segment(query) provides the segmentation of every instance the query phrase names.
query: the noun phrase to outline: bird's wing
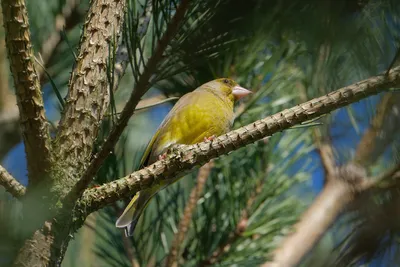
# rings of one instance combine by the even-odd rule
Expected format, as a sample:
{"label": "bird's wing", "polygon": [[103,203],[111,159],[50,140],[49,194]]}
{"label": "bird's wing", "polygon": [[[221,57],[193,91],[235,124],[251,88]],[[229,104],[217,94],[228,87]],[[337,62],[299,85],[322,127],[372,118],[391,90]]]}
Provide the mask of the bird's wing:
{"label": "bird's wing", "polygon": [[145,167],[148,165],[152,149],[155,141],[159,135],[160,131],[160,128],[159,128],[154,135],[148,144],[146,149],[144,153],[140,162],[139,168]]}

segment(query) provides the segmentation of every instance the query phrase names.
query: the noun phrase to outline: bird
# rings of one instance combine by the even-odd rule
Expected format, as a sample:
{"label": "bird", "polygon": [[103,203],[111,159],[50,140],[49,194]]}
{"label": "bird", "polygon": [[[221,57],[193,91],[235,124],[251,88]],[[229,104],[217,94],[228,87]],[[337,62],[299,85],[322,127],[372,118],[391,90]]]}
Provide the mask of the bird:
{"label": "bird", "polygon": [[[250,90],[242,87],[232,79],[226,78],[220,78],[208,82],[195,89],[195,90],[182,96],[177,102],[167,115],[150,141],[143,155],[140,165],[144,167],[148,166],[164,156],[166,152],[171,146],[179,144],[190,145],[214,138],[230,131],[234,121],[234,105],[236,101],[252,93]],[[116,220],[116,228],[125,228],[125,236],[132,236],[135,228],[142,213],[148,204],[152,197],[156,195],[160,190],[177,181],[183,177],[176,177],[173,179],[162,182],[158,185],[138,192],[131,200],[120,217]]]}

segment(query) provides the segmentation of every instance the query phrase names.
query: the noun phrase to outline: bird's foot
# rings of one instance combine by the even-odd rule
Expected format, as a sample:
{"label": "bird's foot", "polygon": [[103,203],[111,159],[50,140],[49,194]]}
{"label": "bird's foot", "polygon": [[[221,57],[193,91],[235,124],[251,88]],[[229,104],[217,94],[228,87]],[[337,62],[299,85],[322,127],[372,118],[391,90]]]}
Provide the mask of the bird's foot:
{"label": "bird's foot", "polygon": [[204,137],[204,142],[209,142],[213,141],[216,137],[217,136],[213,135],[209,137]]}
{"label": "bird's foot", "polygon": [[160,160],[163,160],[167,158],[167,153],[166,152],[158,156],[159,161]]}

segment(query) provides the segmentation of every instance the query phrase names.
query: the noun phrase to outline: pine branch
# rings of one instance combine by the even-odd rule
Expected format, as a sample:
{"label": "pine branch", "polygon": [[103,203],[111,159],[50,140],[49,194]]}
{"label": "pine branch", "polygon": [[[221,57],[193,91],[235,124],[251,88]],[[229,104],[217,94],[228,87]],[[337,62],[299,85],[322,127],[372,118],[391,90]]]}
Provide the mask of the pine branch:
{"label": "pine branch", "polygon": [[17,181],[11,174],[7,172],[7,170],[0,165],[0,185],[2,185],[5,189],[8,192],[16,198],[20,198],[24,195],[26,190],[24,186]]}
{"label": "pine branch", "polygon": [[[377,134],[381,131],[385,120],[394,103],[390,104],[391,99],[395,99],[390,92],[383,96],[381,101],[378,105],[376,114],[372,121],[371,126],[364,134],[359,143],[354,159],[344,167],[339,169],[339,174],[332,157],[332,148],[326,147],[322,150],[320,141],[316,138],[317,146],[320,150],[321,160],[325,168],[327,174],[325,187],[318,197],[302,216],[299,221],[294,227],[294,232],[286,237],[279,247],[273,252],[273,262],[268,262],[263,266],[294,266],[300,263],[304,256],[310,251],[348,204],[354,201],[361,193],[376,187],[382,181],[393,177],[398,171],[397,166],[380,176],[373,178],[369,178],[365,175],[357,175],[361,172],[364,172],[375,146],[376,138]],[[346,166],[352,167],[346,169]]]}
{"label": "pine branch", "polygon": [[362,137],[358,145],[355,153],[354,162],[361,165],[366,166],[372,162],[377,155],[374,155],[373,153],[377,145],[377,138],[382,131],[387,118],[390,113],[393,112],[393,107],[398,104],[399,98],[393,93],[386,93],[382,98],[377,107],[376,113],[373,119],[372,119],[370,127],[367,130]]}
{"label": "pine branch", "polygon": [[30,186],[44,179],[49,170],[51,165],[51,153],[49,127],[45,115],[40,84],[35,67],[34,58],[30,35],[29,26],[25,1],[21,0],[1,0],[6,38],[6,42],[9,58],[11,71],[13,76],[20,116],[20,121],[28,165],[28,174],[30,181]]}
{"label": "pine branch", "polygon": [[82,174],[84,166],[92,151],[92,144],[97,135],[100,123],[108,107],[110,99],[109,83],[107,81],[107,62],[109,58],[109,50],[110,42],[119,35],[122,26],[126,4],[124,0],[115,1],[103,0],[97,0],[91,2],[83,29],[80,46],[80,51],[77,60],[76,67],[71,76],[69,83],[69,90],[66,102],[66,106],[59,124],[59,129],[56,139],[56,145],[57,149],[56,153],[57,161],[62,165],[61,169],[65,171],[65,175],[63,181],[57,181],[64,184],[66,188],[70,188],[74,183]]}
{"label": "pine branch", "polygon": [[[330,93],[328,95],[313,99],[309,101],[260,120],[218,137],[211,142],[204,142],[194,145],[188,146],[182,145],[177,147],[169,154],[165,160],[158,161],[150,166],[135,172],[123,178],[106,184],[94,189],[90,189],[85,191],[79,204],[83,212],[88,214],[116,201],[121,198],[129,196],[141,190],[151,187],[161,179],[165,180],[170,179],[182,173],[191,169],[196,165],[201,165],[210,160],[220,155],[225,154],[278,132],[289,128],[295,125],[331,112],[341,107],[378,93],[397,85],[400,81],[400,67],[392,70],[388,77],[383,75],[373,77]],[[178,149],[178,153],[173,152]]]}
{"label": "pine branch", "polygon": [[[61,43],[62,39],[60,33],[63,30],[67,31],[73,28],[78,24],[79,20],[77,14],[77,10],[81,0],[66,0],[66,2],[62,9],[61,13],[56,15],[55,20],[55,25],[53,31],[42,45],[40,51],[40,57],[42,61],[42,64],[46,69],[56,54],[57,49]],[[39,78],[42,85],[45,81],[44,76],[43,77],[44,69],[39,67],[38,72]]]}
{"label": "pine branch", "polygon": [[[320,129],[314,127],[312,130],[313,135],[313,139],[319,153],[321,159],[322,165],[325,171],[325,178],[328,179],[333,176],[336,166],[334,158],[334,152],[332,145],[327,141],[327,136],[323,137]],[[326,80],[326,71],[324,68],[329,57],[331,52],[331,48],[328,42],[326,42],[320,46],[319,52],[319,56],[316,63],[316,72],[314,76],[316,80],[316,84],[321,94],[327,91],[324,85]],[[306,91],[303,86],[303,95],[306,96]],[[325,125],[325,130],[327,131],[328,127]]]}
{"label": "pine branch", "polygon": [[188,200],[186,204],[184,212],[179,224],[178,229],[174,237],[169,255],[168,255],[165,266],[170,267],[174,266],[178,266],[178,262],[180,257],[180,248],[183,243],[191,222],[193,213],[195,211],[197,203],[202,194],[203,189],[210,174],[213,165],[212,161],[199,169],[199,172],[197,176],[197,182],[196,186],[192,190]]}
{"label": "pine branch", "polygon": [[[325,177],[327,178],[332,177],[332,173],[333,174],[336,167],[336,164],[334,160],[333,148],[331,144],[326,140],[326,136],[324,141],[321,132],[321,130],[315,127],[314,127],[310,130],[312,131],[313,139],[314,142],[321,159],[322,165],[325,171]],[[301,84],[299,84],[299,88],[300,86],[302,92],[300,97],[303,102],[307,100],[308,99],[305,87]],[[325,91],[321,89],[320,89],[320,91]]]}
{"label": "pine branch", "polygon": [[363,188],[360,183],[367,177],[363,169],[353,165],[347,165],[337,171],[335,177],[331,177],[328,181],[323,190],[312,204],[302,216],[299,221],[294,227],[293,232],[286,237],[280,245],[273,253],[273,261],[265,263],[262,267],[284,267],[297,266],[303,258],[314,246],[342,211],[344,207],[350,203],[355,197],[357,193],[361,192]]}
{"label": "pine branch", "polygon": [[156,71],[158,63],[162,60],[162,57],[168,45],[178,30],[180,23],[183,19],[189,5],[189,0],[183,0],[177,8],[173,17],[167,27],[166,31],[158,42],[158,44],[154,52],[147,62],[145,69],[138,81],[125,107],[124,108],[118,121],[111,132],[109,136],[102,146],[99,152],[94,157],[88,168],[86,169],[85,173],[76,186],[71,195],[80,196],[87,186],[115,145],[127,124],[141,98],[148,89],[150,85],[150,79],[152,74]]}
{"label": "pine branch", "polygon": [[51,246],[49,246],[54,240],[54,235],[51,231],[53,224],[52,222],[46,221],[42,229],[36,230],[33,234],[31,239],[26,240],[24,244],[21,248],[13,264],[13,267],[39,266],[58,266],[56,265],[45,264],[51,261],[57,262],[57,259],[52,256]]}

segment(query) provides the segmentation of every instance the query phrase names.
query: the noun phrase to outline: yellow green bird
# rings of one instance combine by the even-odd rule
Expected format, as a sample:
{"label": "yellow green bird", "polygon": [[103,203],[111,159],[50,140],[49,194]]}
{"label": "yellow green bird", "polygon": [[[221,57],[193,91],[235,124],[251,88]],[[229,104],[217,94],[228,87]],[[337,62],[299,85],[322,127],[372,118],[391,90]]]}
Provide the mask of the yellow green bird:
{"label": "yellow green bird", "polygon": [[[233,110],[235,101],[251,93],[252,92],[240,86],[232,79],[221,78],[203,84],[192,92],[181,97],[165,118],[149,143],[141,161],[141,166],[147,166],[157,161],[158,157],[167,151],[168,148],[175,144],[184,144],[188,145],[198,143],[215,136],[221,135],[227,132],[231,129],[234,119],[234,112]],[[175,182],[182,177],[178,177],[172,180],[166,181],[157,186],[141,191],[134,196],[116,223],[116,227],[125,229],[126,236],[131,236],[139,219],[141,214],[151,199],[158,191]]]}

